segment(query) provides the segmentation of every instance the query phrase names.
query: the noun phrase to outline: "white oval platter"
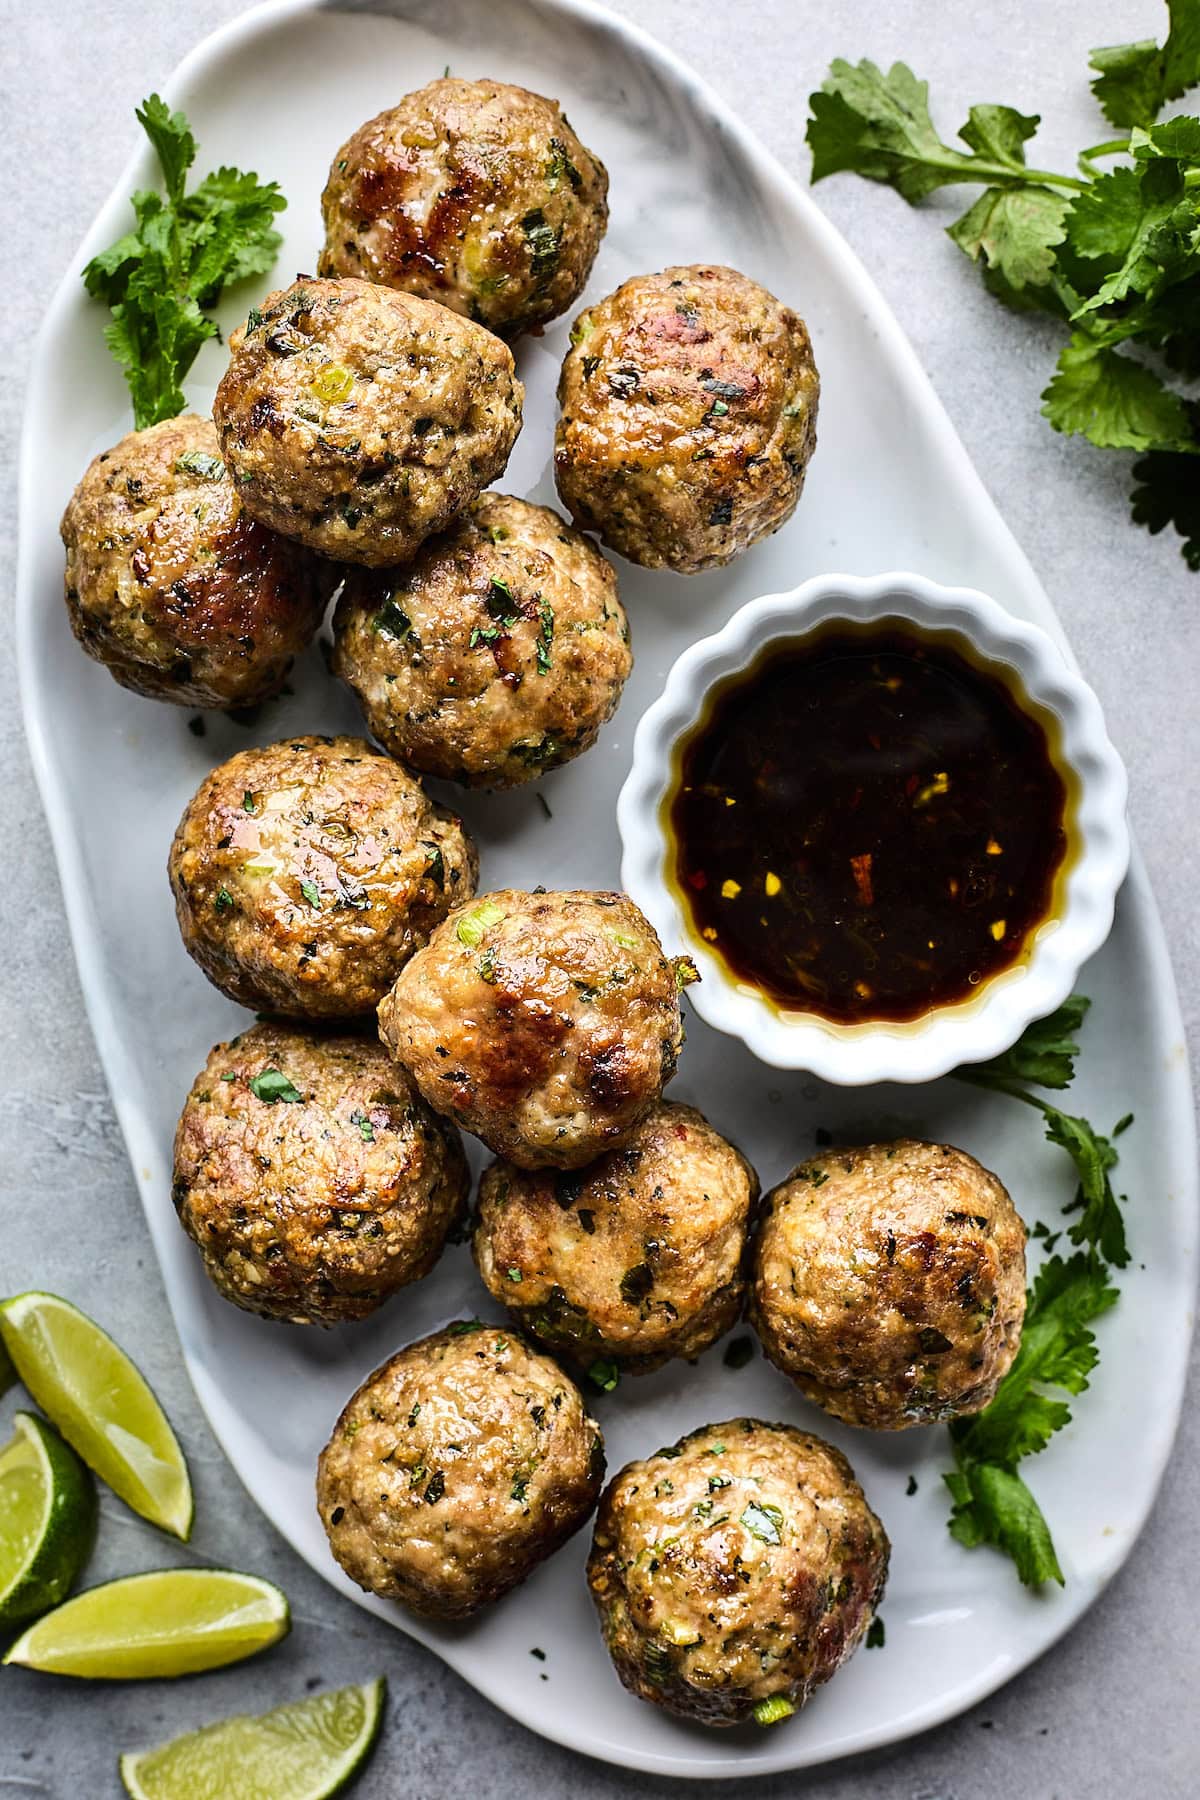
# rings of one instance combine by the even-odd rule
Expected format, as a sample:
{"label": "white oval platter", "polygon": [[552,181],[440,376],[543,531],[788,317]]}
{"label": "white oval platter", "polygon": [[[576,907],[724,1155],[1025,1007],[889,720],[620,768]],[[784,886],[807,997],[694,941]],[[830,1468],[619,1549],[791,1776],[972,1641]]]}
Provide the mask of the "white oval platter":
{"label": "white oval platter", "polygon": [[[365,1326],[324,1333],[268,1324],[235,1311],[209,1288],[170,1201],[170,1145],[180,1102],[212,1043],[244,1024],[182,952],[164,872],[167,845],[184,802],[210,767],[238,747],[300,731],[357,729],[357,711],[312,650],[295,672],[294,691],[248,730],[217,714],[198,738],[182,712],[125,693],[72,643],[63,606],[59,513],[89,457],[129,428],[126,394],[77,275],[84,260],[126,228],[128,193],[153,178],[144,153],[124,172],[49,309],[33,363],[22,463],[18,642],[28,737],[54,840],[83,988],[192,1378],[216,1433],[249,1492],[298,1551],[343,1592],[431,1646],[479,1690],[534,1730],[617,1764],[702,1779],[797,1768],[902,1738],[966,1708],[1045,1650],[1087,1608],[1127,1554],[1151,1504],[1174,1436],[1192,1318],[1197,1219],[1191,1102],[1179,1011],[1154,902],[1136,861],[1109,944],[1084,973],[1094,1004],[1072,1106],[1106,1126],[1133,1107],[1120,1165],[1134,1255],[1118,1309],[1102,1323],[1103,1363],[1072,1424],[1030,1470],[1068,1577],[1065,1591],[1030,1595],[996,1554],[961,1550],[946,1534],[943,1431],[870,1436],[822,1420],[760,1358],[737,1374],[723,1367],[721,1347],[597,1399],[612,1469],[701,1423],[747,1412],[804,1422],[846,1448],[894,1542],[884,1650],[861,1652],[798,1718],[771,1730],[705,1734],[626,1696],[610,1670],[582,1580],[587,1533],[469,1628],[431,1629],[351,1587],[331,1561],[312,1501],[314,1459],[350,1389],[393,1348],[461,1313],[494,1315],[462,1247]],[[318,197],[331,153],[361,120],[444,70],[512,79],[555,96],[612,173],[612,225],[587,292],[594,299],[632,273],[676,261],[725,260],[756,276],[800,310],[811,327],[823,380],[819,450],[796,518],[728,571],[687,580],[619,567],[638,663],[618,715],[591,754],[540,784],[551,818],[533,790],[462,803],[483,850],[483,885],[613,886],[620,866],[614,811],[636,723],[685,644],[717,629],[744,600],[823,572],[911,568],[941,582],[979,587],[1062,638],[1044,592],[989,500],[911,350],[860,264],[816,208],[701,82],[639,31],[578,0],[389,0],[345,10],[286,0],[241,17],[193,52],[163,89],[192,118],[204,168],[229,161],[280,181],[289,199],[279,277],[312,270],[319,241]],[[673,1095],[697,1103],[749,1152],[767,1186],[812,1148],[815,1131],[928,1135],[962,1144],[1003,1176],[1027,1219],[1055,1222],[1071,1177],[1026,1110],[955,1085],[842,1092],[766,1068],[694,1019]],[[520,348],[528,418],[502,487],[550,503],[554,385],[568,330],[565,320]],[[199,409],[210,404],[223,352],[207,346],[188,390]],[[221,309],[229,325],[259,296],[243,290]]]}

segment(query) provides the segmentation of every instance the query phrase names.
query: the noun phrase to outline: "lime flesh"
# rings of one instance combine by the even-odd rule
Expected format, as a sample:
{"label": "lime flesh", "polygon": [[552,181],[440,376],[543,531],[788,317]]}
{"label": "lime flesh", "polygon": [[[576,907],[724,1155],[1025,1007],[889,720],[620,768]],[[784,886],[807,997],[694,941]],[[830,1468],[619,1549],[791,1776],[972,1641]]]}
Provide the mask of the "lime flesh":
{"label": "lime flesh", "polygon": [[54,1295],[32,1291],[0,1303],[0,1336],[24,1386],[86,1463],[138,1514],[184,1540],[190,1533],[193,1511],[191,1486],[183,1453],[155,1396],[137,1368],[102,1329],[70,1303]]}
{"label": "lime flesh", "polygon": [[330,1691],[257,1717],[239,1716],[196,1730],[156,1749],[123,1755],[118,1766],[127,1793],[134,1800],[259,1800],[326,1800],[343,1789],[370,1756],[382,1721],[385,1686],[382,1678],[372,1683]]}
{"label": "lime flesh", "polygon": [[166,1678],[212,1669],[247,1658],[277,1642],[290,1628],[289,1608],[283,1592],[263,1579],[233,1571],[186,1568],[157,1571],[119,1579],[84,1591],[33,1623],[10,1648],[3,1662],[75,1677],[109,1679]]}
{"label": "lime flesh", "polygon": [[16,1435],[0,1452],[0,1628],[14,1627],[49,1610],[64,1597],[89,1554],[94,1536],[96,1512],[95,1490],[90,1474],[72,1450],[42,1419],[20,1411],[15,1416]]}

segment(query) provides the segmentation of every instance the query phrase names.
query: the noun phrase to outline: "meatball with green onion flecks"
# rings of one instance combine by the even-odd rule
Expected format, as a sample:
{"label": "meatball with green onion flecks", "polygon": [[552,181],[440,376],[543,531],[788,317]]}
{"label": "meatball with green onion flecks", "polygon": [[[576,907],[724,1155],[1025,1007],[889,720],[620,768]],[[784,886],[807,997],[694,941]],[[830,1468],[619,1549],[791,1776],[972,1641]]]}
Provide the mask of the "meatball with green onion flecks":
{"label": "meatball with green onion flecks", "polygon": [[316,1503],[334,1556],[348,1576],[367,1592],[396,1599],[422,1617],[465,1619],[516,1586],[581,1527],[595,1505],[605,1471],[602,1437],[574,1384],[550,1361],[503,1328],[474,1319],[459,1321],[403,1349],[367,1378],[345,1407],[319,1460]]}
{"label": "meatball with green onion flecks", "polygon": [[569,308],[583,289],[607,224],[607,171],[580,141],[557,102],[505,82],[444,77],[425,86],[365,123],[335,154],[322,200],[326,236],[319,266],[322,276],[357,276],[433,300],[506,338],[537,329]]}
{"label": "meatball with green onion flecks", "polygon": [[211,772],[185,809],[170,852],[169,873],[184,945],[217,988],[242,1005],[291,1017],[325,1020],[362,1017],[374,1010],[403,965],[453,907],[474,892],[478,857],[460,821],[432,803],[413,777],[361,739],[309,736],[240,752]]}
{"label": "meatball with green onion flecks", "polygon": [[397,570],[350,570],[335,616],[333,670],[356,691],[372,734],[407,767],[472,786],[511,788],[583,753],[615,710],[632,665],[628,626],[611,567],[590,542],[549,509],[494,492],[482,495],[448,531],[429,541],[413,562]]}
{"label": "meatball with green onion flecks", "polygon": [[517,1322],[552,1350],[586,1366],[599,1356],[633,1372],[648,1372],[673,1357],[695,1357],[729,1329],[741,1314],[745,1292],[743,1276],[747,1230],[759,1183],[745,1158],[691,1107],[660,1100],[625,1144],[579,1170],[526,1172],[500,1159],[482,1175],[473,1247],[479,1271],[490,1292],[507,1306]]}
{"label": "meatball with green onion flecks", "polygon": [[365,1318],[402,1287],[428,1274],[465,1202],[470,1180],[459,1134],[451,1123],[432,1111],[376,1041],[360,1036],[327,1034],[265,1021],[214,1048],[188,1095],[175,1136],[173,1196],[181,1223],[200,1251],[206,1272],[224,1297],[253,1313],[297,1323],[333,1324]]}
{"label": "meatball with green onion flecks", "polygon": [[222,708],[254,705],[279,691],[295,658],[317,630],[330,580],[319,559],[255,521],[242,504],[240,491],[222,457],[212,421],[189,414],[131,433],[93,458],[69,501],[60,526],[66,553],[65,595],[72,630],[83,648],[129,690],[180,705]]}
{"label": "meatball with green onion flecks", "polygon": [[688,958],[667,959],[652,927],[632,901],[618,892],[501,890],[484,895],[451,914],[400,973],[378,1012],[384,1045],[411,1074],[427,1101],[521,1168],[577,1168],[630,1139],[674,1075],[683,1033],[678,990],[696,975]]}
{"label": "meatball with green onion flecks", "polygon": [[819,381],[804,321],[757,283],[729,267],[695,264],[633,278],[576,318],[560,378],[555,463],[558,491],[580,529],[597,531],[603,543],[636,563],[686,574],[718,567],[787,522],[797,503],[815,444]]}
{"label": "meatball with green onion flecks", "polygon": [[502,473],[521,426],[523,394],[510,351],[493,333],[433,302],[359,280],[300,280],[268,297],[230,337],[230,360],[213,402],[222,455],[233,474],[244,510],[267,527],[339,561],[387,567],[409,560],[426,538],[442,530]]}
{"label": "meatball with green onion flecks", "polygon": [[623,1684],[638,1697],[705,1725],[774,1724],[796,1711],[849,1658],[864,1639],[882,1595],[888,1567],[889,1541],[843,1454],[820,1438],[788,1425],[741,1418],[704,1427],[617,1473],[600,1502],[588,1564],[588,1581],[610,1655]]}
{"label": "meatball with green onion flecks", "polygon": [[1025,1309],[1025,1229],[1003,1184],[969,1155],[948,1145],[902,1140],[860,1147],[831,1147],[806,1160],[766,1197],[754,1255],[750,1311],[768,1357],[814,1402],[848,1423],[886,1430],[928,1424],[978,1412],[989,1403],[1017,1354]]}

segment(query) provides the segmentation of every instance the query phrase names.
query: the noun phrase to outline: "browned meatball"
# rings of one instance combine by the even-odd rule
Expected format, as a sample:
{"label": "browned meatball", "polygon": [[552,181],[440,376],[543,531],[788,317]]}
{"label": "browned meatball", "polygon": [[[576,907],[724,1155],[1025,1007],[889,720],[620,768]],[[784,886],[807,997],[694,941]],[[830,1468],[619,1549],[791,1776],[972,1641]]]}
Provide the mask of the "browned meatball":
{"label": "browned meatball", "polygon": [[460,821],[432,804],[419,785],[396,764],[357,738],[302,737],[238,753],[207,776],[183,814],[170,852],[169,873],[185,947],[221,992],[249,1007],[293,1016],[329,1019],[362,1016],[376,1006],[401,968],[451,908],[474,892],[478,858]]}
{"label": "browned meatball", "polygon": [[434,81],[363,125],[335,155],[322,201],[327,241],[319,265],[322,276],[360,276],[437,301],[507,337],[534,329],[565,311],[582,291],[607,223],[607,173],[579,140],[557,102],[504,82],[446,78]]}
{"label": "browned meatball", "polygon": [[470,1178],[457,1129],[426,1106],[412,1084],[377,1043],[363,1037],[322,1035],[276,1023],[261,1023],[214,1049],[192,1087],[175,1135],[173,1195],[181,1223],[200,1250],[206,1271],[224,1297],[251,1312],[296,1323],[332,1324],[364,1318],[400,1288],[430,1272],[468,1192]]}
{"label": "browned meatball", "polygon": [[491,333],[434,303],[361,281],[302,280],[266,299],[230,337],[231,357],[213,405],[224,457],[237,479],[244,509],[263,523],[327,556],[378,567],[404,562],[502,473],[521,424],[523,393],[509,350]]}
{"label": "browned meatball", "polygon": [[72,631],[87,653],[106,665],[119,684],[138,693],[192,707],[242,706],[263,700],[278,691],[297,653],[309,642],[320,620],[324,599],[317,561],[248,517],[224,462],[212,422],[191,413],[127,435],[93,459],[73,493],[60,525],[66,552],[66,600]]}
{"label": "browned meatball", "polygon": [[636,563],[689,574],[721,565],[787,521],[798,501],[814,444],[819,382],[804,321],[758,284],[730,268],[698,264],[633,278],[577,318],[561,375],[555,465],[559,492],[578,524]]}
{"label": "browned meatball", "polygon": [[516,1586],[581,1527],[593,1508],[604,1477],[603,1440],[577,1389],[549,1359],[530,1350],[513,1333],[478,1320],[463,1320],[402,1350],[371,1375],[348,1402],[318,1463],[317,1504],[334,1556],[351,1579],[370,1593],[398,1599],[420,1616],[463,1619]]}
{"label": "browned meatball", "polygon": [[627,897],[614,893],[501,890],[453,913],[403,971],[378,1011],[382,1040],[413,1076],[426,1099],[521,1168],[578,1168],[604,1151],[628,1141],[674,1073],[683,1034],[677,988],[696,973],[687,959],[667,960],[650,923]]}
{"label": "browned meatball", "polygon": [[750,1210],[758,1194],[758,1181],[746,1160],[693,1108],[664,1101],[655,1106],[624,1147],[577,1171],[530,1173],[498,1160],[482,1176],[473,1248],[480,1274],[492,1294],[507,1305],[517,1322],[555,1350],[587,1365],[596,1357],[610,1358],[633,1372],[651,1371],[673,1356],[695,1357],[731,1327],[741,1313],[744,1296],[742,1267]]}
{"label": "browned meatball", "polygon": [[372,733],[390,752],[417,770],[472,785],[512,787],[569,760],[589,747],[615,709],[632,664],[628,628],[612,569],[593,545],[550,510],[511,496],[485,493],[449,531],[426,544],[416,561],[401,570],[349,572],[335,620],[334,670],[357,692]]}
{"label": "browned meatball", "polygon": [[889,1553],[888,1539],[844,1456],[825,1441],[789,1426],[741,1418],[693,1432],[650,1458],[628,1464],[613,1480],[600,1503],[587,1577],[620,1681],[638,1697],[705,1724],[773,1723],[793,1712],[848,1659],[864,1637],[883,1592]]}
{"label": "browned meatball", "polygon": [[902,1140],[857,1148],[831,1148],[804,1162],[766,1198],[755,1258],[750,1309],[767,1355],[814,1402],[848,1423],[887,1430],[925,1424],[979,1411],[988,1404],[1017,1353],[1025,1308],[1025,1229],[1003,1185],[968,1154],[950,1146]]}

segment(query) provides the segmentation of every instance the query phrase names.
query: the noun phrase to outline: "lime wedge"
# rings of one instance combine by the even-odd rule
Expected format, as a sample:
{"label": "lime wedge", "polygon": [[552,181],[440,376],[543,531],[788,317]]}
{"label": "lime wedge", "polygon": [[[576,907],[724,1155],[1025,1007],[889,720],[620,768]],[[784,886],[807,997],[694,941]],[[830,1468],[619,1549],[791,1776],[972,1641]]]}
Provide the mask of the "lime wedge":
{"label": "lime wedge", "polygon": [[123,1754],[119,1764],[122,1781],[131,1800],[217,1800],[236,1795],[239,1800],[323,1800],[340,1792],[362,1767],[372,1751],[382,1722],[385,1684],[382,1678],[371,1683],[332,1691],[256,1716],[238,1716],[189,1733],[152,1751]]}
{"label": "lime wedge", "polygon": [[16,1372],[5,1348],[2,1339],[0,1339],[0,1397],[16,1384],[17,1378]]}
{"label": "lime wedge", "polygon": [[238,1662],[274,1644],[288,1632],[290,1621],[287,1599],[277,1587],[257,1577],[226,1570],[187,1568],[164,1570],[123,1578],[83,1591],[31,1625],[9,1649],[3,1660],[42,1671],[86,1678],[121,1679],[174,1677]]}
{"label": "lime wedge", "polygon": [[47,1611],[63,1598],[89,1555],[94,1535],[96,1512],[95,1489],[89,1472],[63,1440],[43,1420],[29,1413],[19,1412],[13,1417],[17,1435],[0,1451],[0,1629],[16,1626]]}
{"label": "lime wedge", "polygon": [[190,1532],[193,1513],[191,1486],[183,1453],[155,1396],[137,1368],[100,1327],[70,1303],[49,1293],[29,1292],[0,1303],[0,1336],[24,1386],[83,1460],[138,1514],[185,1541]]}

